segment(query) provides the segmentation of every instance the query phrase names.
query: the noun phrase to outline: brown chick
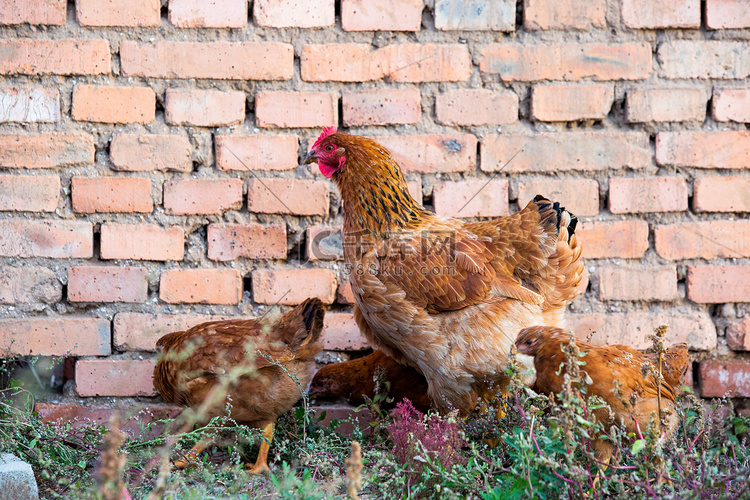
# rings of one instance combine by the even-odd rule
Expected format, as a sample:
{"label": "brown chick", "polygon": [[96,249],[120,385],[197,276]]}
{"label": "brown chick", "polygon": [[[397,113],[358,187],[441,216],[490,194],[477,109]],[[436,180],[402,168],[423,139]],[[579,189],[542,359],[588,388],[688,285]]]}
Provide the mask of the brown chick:
{"label": "brown chick", "polygon": [[[650,356],[629,347],[620,345],[598,346],[576,341],[581,353],[586,353],[579,359],[586,363],[580,367],[582,374],[586,373],[587,396],[597,395],[611,407],[615,420],[609,421],[609,413],[606,408],[596,409],[593,413],[599,422],[620,425],[628,432],[637,433],[637,429],[646,430],[652,414],[658,410],[658,394],[661,396],[662,411],[666,413],[664,431],[667,437],[673,433],[678,422],[675,405],[677,396],[670,382],[680,382],[687,367],[687,357],[679,354],[686,354],[687,346],[683,344],[674,347],[671,355],[665,356],[665,380],[657,387],[654,377],[650,375],[644,378],[641,367],[646,362],[653,361]],[[533,356],[536,375],[534,390],[547,394],[558,394],[563,390],[566,356],[561,347],[569,343],[569,333],[559,328],[544,326],[534,326],[521,331],[516,340],[518,352]],[[596,439],[594,443],[594,451],[599,462],[608,463],[612,454],[612,445],[604,439]],[[619,381],[621,395],[615,393],[615,380]]]}
{"label": "brown chick", "polygon": [[[227,404],[231,405],[230,416],[239,423],[265,431],[259,454],[251,473],[268,472],[267,456],[275,422],[280,415],[290,410],[300,398],[314,372],[314,357],[323,349],[319,339],[323,325],[324,311],[321,301],[316,298],[310,298],[275,321],[241,320],[216,321],[200,324],[182,332],[171,333],[160,338],[156,345],[163,350],[154,370],[154,386],[166,401],[195,410],[201,422],[206,422],[215,417],[225,415]],[[187,459],[175,462],[175,467],[183,468],[210,444],[211,440],[198,442],[189,453]]]}
{"label": "brown chick", "polygon": [[427,394],[428,385],[426,379],[416,370],[408,366],[400,364],[379,350],[364,357],[340,363],[329,364],[320,369],[315,375],[310,386],[310,395],[319,398],[342,398],[354,405],[359,405],[365,403],[365,396],[371,399],[375,396],[378,373],[381,369],[385,380],[390,382],[388,396],[394,400],[390,403],[384,403],[383,406],[388,409],[392,408],[404,399],[409,399],[418,411],[427,412],[432,406],[431,400]]}

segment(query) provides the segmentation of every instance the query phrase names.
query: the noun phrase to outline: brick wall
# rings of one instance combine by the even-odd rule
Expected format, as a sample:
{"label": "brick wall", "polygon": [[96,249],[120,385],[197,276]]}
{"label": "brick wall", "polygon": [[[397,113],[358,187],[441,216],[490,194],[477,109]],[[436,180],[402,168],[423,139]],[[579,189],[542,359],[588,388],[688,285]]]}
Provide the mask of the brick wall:
{"label": "brick wall", "polygon": [[[209,318],[260,314],[274,304],[293,305],[314,294],[330,305],[325,336],[328,349],[350,351],[366,347],[351,320],[351,293],[343,278],[335,234],[319,256],[312,243],[322,230],[341,226],[340,199],[332,183],[298,161],[323,126],[337,125],[355,133],[376,137],[397,156],[418,199],[441,214],[471,217],[510,214],[538,193],[560,200],[579,217],[589,282],[586,294],[571,306],[571,327],[597,341],[646,346],[645,335],[662,322],[670,326],[670,341],[688,341],[693,352],[696,385],[701,395],[750,397],[750,87],[750,11],[745,0],[273,0],[107,0],[7,0],[0,5],[0,348],[11,353],[75,356],[75,390],[82,397],[151,395],[152,348],[159,335]],[[464,211],[459,208],[490,180]]]}

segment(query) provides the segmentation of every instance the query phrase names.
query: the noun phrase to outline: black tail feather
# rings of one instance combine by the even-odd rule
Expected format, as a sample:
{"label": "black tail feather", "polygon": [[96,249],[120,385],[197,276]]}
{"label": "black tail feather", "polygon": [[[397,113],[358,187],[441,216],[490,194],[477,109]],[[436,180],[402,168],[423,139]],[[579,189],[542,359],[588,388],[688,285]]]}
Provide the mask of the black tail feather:
{"label": "black tail feather", "polygon": [[[539,207],[541,211],[545,211],[551,206],[555,213],[557,218],[556,223],[556,227],[559,231],[562,218],[562,213],[567,210],[557,202],[552,202],[543,196],[541,195],[536,195],[533,200]],[[575,234],[575,230],[578,222],[578,217],[569,212],[571,220],[567,227],[569,235],[569,237]]]}

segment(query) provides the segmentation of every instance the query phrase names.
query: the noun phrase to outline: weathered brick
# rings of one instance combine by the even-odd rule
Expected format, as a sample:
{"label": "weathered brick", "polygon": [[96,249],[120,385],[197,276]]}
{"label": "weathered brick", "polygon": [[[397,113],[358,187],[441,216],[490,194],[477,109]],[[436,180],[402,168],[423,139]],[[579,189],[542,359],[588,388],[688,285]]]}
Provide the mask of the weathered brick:
{"label": "weathered brick", "polygon": [[121,259],[167,261],[179,261],[183,260],[184,250],[185,234],[183,229],[177,226],[173,226],[168,228],[150,224],[132,224],[107,222],[101,226],[101,244],[100,255],[101,259]]}
{"label": "weathered brick", "polygon": [[621,13],[624,24],[630,28],[637,29],[674,28],[699,28],[701,20],[701,9],[700,0],[621,0]]}
{"label": "weathered brick", "polygon": [[378,89],[344,93],[342,99],[344,125],[351,126],[383,125],[398,124],[413,124],[418,123],[421,117],[421,95],[420,90],[412,87],[407,89]]}
{"label": "weathered brick", "polygon": [[598,181],[591,179],[564,179],[537,179],[518,182],[518,202],[520,207],[525,207],[536,195],[540,194],[551,200],[555,201],[577,216],[593,216],[599,214],[599,190]]}
{"label": "weathered brick", "polygon": [[210,214],[221,215],[224,211],[241,209],[242,203],[242,179],[207,179],[189,178],[187,179],[177,179],[169,181],[164,184],[164,205],[165,213],[172,215],[201,214]]}
{"label": "weathered brick", "polygon": [[516,5],[514,0],[436,0],[434,9],[435,29],[442,30],[485,31],[500,31],[509,32],[515,30]]}
{"label": "weathered brick", "polygon": [[172,269],[162,272],[160,283],[160,299],[165,302],[170,303],[230,304],[238,304],[242,297],[242,277],[239,270],[235,269]]}
{"label": "weathered brick", "polygon": [[690,300],[699,303],[721,303],[750,302],[750,266],[746,265],[708,265],[704,266],[689,266],[687,277],[687,295]]}
{"label": "weathered brick", "polygon": [[77,360],[75,367],[75,390],[78,396],[84,397],[103,396],[127,397],[140,396],[152,396],[157,395],[153,386],[153,378],[154,360],[144,360],[107,359],[105,360]]}
{"label": "weathered brick", "polygon": [[747,316],[741,321],[733,323],[727,326],[726,333],[726,339],[729,348],[736,351],[750,351],[750,316]]}
{"label": "weathered brick", "polygon": [[493,179],[488,181],[483,179],[479,180],[447,181],[437,184],[433,190],[433,197],[436,214],[454,217],[495,217],[508,215],[508,181],[504,179]]}
{"label": "weathered brick", "polygon": [[314,225],[307,227],[306,234],[306,258],[311,261],[324,260],[343,260],[343,251],[342,226],[328,226]]}
{"label": "weathered brick", "polygon": [[141,303],[146,301],[148,297],[148,282],[147,278],[148,270],[144,267],[90,266],[71,266],[68,272],[68,301],[73,302],[124,302]]}
{"label": "weathered brick", "polygon": [[673,212],[686,211],[688,207],[688,189],[685,179],[678,177],[652,177],[648,178],[618,178],[609,180],[609,209],[614,214],[662,212]]}
{"label": "weathered brick", "polygon": [[[519,172],[525,173],[536,172],[584,171],[616,169],[624,167],[638,169],[651,165],[651,155],[648,135],[640,132],[565,132],[535,135],[519,134],[489,135],[482,139],[481,150],[481,170],[489,172],[501,170],[508,173]],[[516,154],[511,163],[505,164]]]}
{"label": "weathered brick", "polygon": [[90,164],[94,162],[95,147],[92,134],[70,133],[11,134],[0,134],[0,167],[35,169],[42,168],[63,167]]}
{"label": "weathered brick", "polygon": [[738,221],[714,220],[701,222],[687,222],[659,225],[655,229],[655,249],[662,258],[670,260],[680,260],[701,258],[707,260],[719,258],[745,258],[750,257],[750,221]]}
{"label": "weathered brick", "polygon": [[238,91],[232,91],[167,89],[165,101],[165,120],[168,124],[177,125],[188,125],[210,127],[239,124],[245,120],[245,93]]}
{"label": "weathered brick", "polygon": [[172,170],[184,172],[192,171],[192,163],[191,158],[193,149],[188,138],[184,136],[171,134],[131,134],[119,133],[112,138],[109,152],[114,170],[131,171],[141,171]]}
{"label": "weathered brick", "polygon": [[473,171],[476,163],[477,140],[475,136],[470,134],[438,134],[428,135],[417,135],[377,136],[372,138],[388,149],[404,172],[428,172],[426,173]]}
{"label": "weathered brick", "polygon": [[750,397],[750,361],[743,359],[741,360],[707,360],[701,361],[699,367],[700,393],[703,398],[722,397],[726,395],[733,397]]}
{"label": "weathered brick", "polygon": [[53,212],[57,209],[60,196],[61,185],[59,177],[12,175],[0,175],[0,211],[18,211]]}
{"label": "weathered brick", "polygon": [[495,91],[487,89],[451,89],[436,95],[435,112],[437,121],[447,125],[500,125],[513,123],[518,120],[519,107],[517,94],[511,91]]}
{"label": "weathered brick", "polygon": [[243,28],[247,25],[248,9],[248,0],[214,0],[207,2],[200,0],[170,0],[168,16],[171,23],[178,28]]}
{"label": "weathered brick", "polygon": [[471,58],[466,45],[458,44],[392,44],[373,51],[371,44],[317,44],[304,46],[301,58],[301,78],[306,81],[319,81],[362,82],[388,78],[393,82],[424,82],[467,81],[471,75]]}
{"label": "weathered brick", "polygon": [[335,20],[335,13],[334,0],[254,0],[253,5],[253,20],[255,24],[261,27],[281,28],[286,27],[306,28],[332,26]]}
{"label": "weathered brick", "polygon": [[644,267],[622,266],[598,266],[597,271],[599,279],[599,300],[604,301],[616,300],[627,301],[669,301],[682,298],[677,287],[677,275],[675,266]]}
{"label": "weathered brick", "polygon": [[329,194],[327,182],[290,179],[273,179],[269,178],[261,179],[254,178],[249,180],[248,187],[248,211],[260,213],[270,213],[304,215],[327,215],[329,208]]}
{"label": "weathered brick", "polygon": [[[122,410],[111,405],[94,406],[87,404],[61,404],[37,402],[33,408],[44,423],[56,422],[69,425],[72,430],[92,424],[107,426],[114,414],[118,413],[122,420]],[[166,429],[165,424],[174,419],[180,414],[183,408],[175,406],[162,404],[146,404],[138,403],[137,408],[127,412],[119,430],[131,437],[140,439],[149,440],[158,438]]]}
{"label": "weathered brick", "polygon": [[593,28],[606,28],[606,0],[590,0],[586,2],[580,2],[576,0],[524,0],[524,27],[528,30],[550,30],[563,29],[586,30]]}
{"label": "weathered brick", "polygon": [[744,42],[720,41],[675,40],[660,44],[657,53],[657,59],[660,64],[660,76],[672,79],[699,78],[717,78],[722,79],[745,78],[750,74],[750,58],[746,57],[746,46]]}
{"label": "weathered brick", "polygon": [[76,18],[80,25],[85,26],[130,26],[135,27],[158,26],[160,22],[160,0],[76,0]]}
{"label": "weathered brick", "polygon": [[113,327],[113,343],[118,351],[155,351],[157,340],[167,334],[178,331],[183,331],[196,325],[209,321],[214,321],[226,319],[240,319],[235,316],[230,317],[218,315],[196,314],[191,313],[172,315],[126,312],[119,312],[114,316]]}
{"label": "weathered brick", "polygon": [[68,221],[54,221],[14,220],[0,220],[0,256],[9,257],[91,258],[93,254],[93,226],[90,222]]}
{"label": "weathered brick", "polygon": [[407,181],[407,188],[410,194],[415,201],[421,205],[423,201],[422,189],[422,185],[420,179],[415,181]]}
{"label": "weathered brick", "polygon": [[94,75],[111,73],[111,59],[109,45],[106,40],[87,39],[38,40],[32,39],[10,39],[0,41],[0,54],[5,54],[0,59],[0,75],[12,75],[16,74],[31,75],[51,74],[62,75]]}
{"label": "weathered brick", "polygon": [[695,180],[692,207],[695,212],[750,212],[750,177],[732,176],[702,177]]}
{"label": "weathered brick", "polygon": [[717,168],[726,169],[750,167],[750,131],[715,131],[703,132],[684,131],[680,132],[661,132],[656,135],[656,160],[658,164],[670,166],[685,166],[703,168]]}
{"label": "weathered brick", "polygon": [[324,127],[338,125],[338,99],[336,95],[331,93],[315,92],[258,92],[255,98],[255,106],[256,122],[258,127]]}
{"label": "weathered brick", "polygon": [[153,201],[151,197],[151,181],[147,178],[123,177],[97,177],[93,178],[73,177],[71,181],[71,194],[73,211],[79,213],[95,213],[134,212],[149,213],[153,211]]}
{"label": "weathered brick", "polygon": [[164,78],[202,78],[240,80],[289,80],[293,75],[294,54],[292,44],[277,42],[228,42],[224,41],[204,42],[182,42],[164,41],[148,44],[142,44],[128,40],[121,42],[120,53],[122,76],[134,76]]}
{"label": "weathered brick", "polygon": [[255,134],[251,135],[215,135],[216,166],[220,170],[236,170],[245,171],[250,170],[254,171],[261,170],[288,170],[295,169],[299,164],[299,138],[295,135],[269,134]]}
{"label": "weathered brick", "polygon": [[337,276],[335,272],[329,269],[279,269],[275,270],[257,269],[252,272],[252,283],[253,299],[255,303],[268,304],[295,305],[300,303],[309,297],[319,297],[326,305],[334,302],[337,285]]}
{"label": "weathered brick", "polygon": [[66,16],[67,4],[66,0],[6,0],[0,4],[0,25],[10,25],[27,23],[33,25],[63,25],[66,21]]}
{"label": "weathered brick", "polygon": [[347,279],[338,286],[337,293],[337,297],[336,302],[342,304],[354,304],[355,300],[351,286],[350,282]]}
{"label": "weathered brick", "polygon": [[580,84],[576,85],[554,84],[536,85],[532,88],[531,100],[531,109],[532,117],[539,121],[569,121],[589,119],[603,119],[609,114],[614,98],[614,87],[610,84]]}
{"label": "weathered brick", "polygon": [[360,331],[351,313],[332,313],[330,312],[326,314],[324,321],[324,326],[321,336],[324,350],[354,351],[367,349],[371,347]]}
{"label": "weathered brick", "polygon": [[0,304],[17,305],[33,305],[54,304],[62,299],[62,286],[53,271],[44,267],[32,266],[19,267],[1,266],[0,271]]}
{"label": "weathered brick", "polygon": [[707,27],[711,29],[731,29],[746,28],[750,27],[750,4],[743,0],[706,0],[705,13]]}
{"label": "weathered brick", "polygon": [[717,121],[723,121],[750,122],[750,88],[724,88],[714,87],[713,91],[712,110],[712,118]]}
{"label": "weathered brick", "polygon": [[128,124],[133,123],[152,123],[155,118],[156,97],[154,91],[147,87],[117,87],[90,85],[77,85],[73,91],[73,101],[71,114],[74,120],[81,121]]}
{"label": "weathered brick", "polygon": [[526,45],[518,43],[486,44],[481,50],[479,59],[481,72],[495,74],[499,73],[502,80],[509,81],[564,80],[578,80],[588,78],[596,80],[634,80],[647,78],[651,72],[652,62],[652,53],[650,44],[578,44],[574,43],[560,44]]}
{"label": "weathered brick", "polygon": [[58,89],[39,87],[10,87],[0,89],[0,123],[16,122],[21,123],[56,122],[60,121],[60,94]]}
{"label": "weathered brick", "polygon": [[637,88],[628,90],[626,102],[627,121],[638,123],[684,121],[701,121],[705,120],[707,96],[704,89],[700,88]]}
{"label": "weathered brick", "polygon": [[583,242],[583,259],[611,258],[641,259],[649,246],[648,238],[649,232],[648,225],[645,221],[637,220],[621,220],[608,222],[586,222],[579,225],[576,230],[579,240]]}
{"label": "weathered brick", "polygon": [[232,261],[241,257],[252,259],[285,259],[287,255],[287,245],[286,226],[282,224],[265,225],[253,223],[244,224],[209,224],[207,238],[209,259],[221,261]]}
{"label": "weathered brick", "polygon": [[93,318],[63,317],[65,318],[44,318],[0,319],[0,352],[19,355],[66,356],[108,355],[111,353],[110,324],[107,319]]}
{"label": "weathered brick", "polygon": [[341,0],[341,26],[346,31],[420,31],[424,4],[423,0]]}

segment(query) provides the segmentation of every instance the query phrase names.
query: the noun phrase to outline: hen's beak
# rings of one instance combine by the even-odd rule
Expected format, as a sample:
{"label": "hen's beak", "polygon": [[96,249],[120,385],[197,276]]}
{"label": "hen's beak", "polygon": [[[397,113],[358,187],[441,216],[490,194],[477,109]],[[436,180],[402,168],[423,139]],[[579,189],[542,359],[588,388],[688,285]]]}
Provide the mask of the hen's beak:
{"label": "hen's beak", "polygon": [[303,161],[304,164],[308,164],[319,161],[318,160],[318,158],[314,150],[310,150],[306,156],[305,157]]}

